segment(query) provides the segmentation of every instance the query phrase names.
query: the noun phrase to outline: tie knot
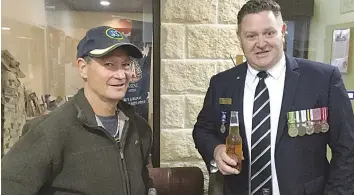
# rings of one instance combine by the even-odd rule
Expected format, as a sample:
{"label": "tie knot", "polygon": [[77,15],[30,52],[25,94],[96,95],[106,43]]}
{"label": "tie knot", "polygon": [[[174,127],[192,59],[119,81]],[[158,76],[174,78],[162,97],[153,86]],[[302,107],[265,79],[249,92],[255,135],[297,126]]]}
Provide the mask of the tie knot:
{"label": "tie knot", "polygon": [[260,78],[265,79],[268,75],[266,71],[262,71],[260,72],[256,75]]}

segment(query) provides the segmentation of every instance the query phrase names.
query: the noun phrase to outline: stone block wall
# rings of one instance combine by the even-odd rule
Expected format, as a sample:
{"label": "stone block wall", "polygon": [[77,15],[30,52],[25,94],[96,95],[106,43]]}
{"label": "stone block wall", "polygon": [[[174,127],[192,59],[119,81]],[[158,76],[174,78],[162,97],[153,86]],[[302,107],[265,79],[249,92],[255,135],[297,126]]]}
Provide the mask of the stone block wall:
{"label": "stone block wall", "polygon": [[205,177],[205,189],[207,189],[208,181],[208,176],[205,165],[194,145],[192,137],[192,130],[199,112],[202,106],[205,94],[208,87],[210,78],[217,73],[233,67],[230,55],[234,57],[239,54],[243,54],[236,34],[237,26],[237,13],[246,0],[161,0],[161,82],[161,167],[190,166],[198,166],[203,170]]}

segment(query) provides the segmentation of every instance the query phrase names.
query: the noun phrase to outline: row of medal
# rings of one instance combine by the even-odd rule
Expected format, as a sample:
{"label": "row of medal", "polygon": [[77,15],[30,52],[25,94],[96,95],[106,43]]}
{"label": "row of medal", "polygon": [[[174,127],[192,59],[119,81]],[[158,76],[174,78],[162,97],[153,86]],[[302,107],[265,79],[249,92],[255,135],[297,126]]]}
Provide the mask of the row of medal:
{"label": "row of medal", "polygon": [[328,112],[328,108],[326,107],[322,107],[324,108],[320,108],[304,110],[288,112],[288,133],[290,137],[303,136],[307,134],[307,135],[311,135],[314,133],[325,133],[329,130],[329,126],[327,122]]}

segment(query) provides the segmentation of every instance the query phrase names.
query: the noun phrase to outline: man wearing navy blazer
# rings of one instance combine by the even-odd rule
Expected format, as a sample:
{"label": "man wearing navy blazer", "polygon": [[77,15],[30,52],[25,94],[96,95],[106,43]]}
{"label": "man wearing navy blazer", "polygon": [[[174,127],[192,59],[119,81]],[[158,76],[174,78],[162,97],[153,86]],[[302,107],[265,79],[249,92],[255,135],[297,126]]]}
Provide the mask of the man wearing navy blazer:
{"label": "man wearing navy blazer", "polygon": [[[248,194],[263,195],[322,195],[341,194],[345,195],[354,194],[354,117],[352,107],[338,69],[330,65],[292,57],[284,54],[283,47],[286,28],[281,16],[280,7],[277,3],[271,0],[249,0],[241,9],[238,14],[238,36],[247,61],[233,68],[213,76],[205,98],[203,107],[199,114],[193,132],[193,138],[197,148],[211,173],[218,171],[224,176],[224,185],[223,189],[225,195],[244,195]],[[228,134],[230,111],[239,111],[239,118],[240,134],[243,141],[243,156],[236,159],[230,158],[226,153],[225,140]],[[328,144],[332,151],[332,158],[329,163],[326,157],[326,148]],[[242,160],[242,171],[231,168]],[[226,116],[226,131],[222,131],[222,119]]]}

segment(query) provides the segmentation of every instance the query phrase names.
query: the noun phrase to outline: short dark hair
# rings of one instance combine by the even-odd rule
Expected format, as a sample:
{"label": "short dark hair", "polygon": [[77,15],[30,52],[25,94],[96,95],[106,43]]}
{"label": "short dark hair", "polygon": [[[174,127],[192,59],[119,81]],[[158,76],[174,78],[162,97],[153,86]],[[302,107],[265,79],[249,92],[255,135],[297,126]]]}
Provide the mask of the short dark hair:
{"label": "short dark hair", "polygon": [[238,25],[240,25],[243,19],[246,15],[251,14],[259,13],[263,11],[271,11],[273,12],[275,16],[279,16],[281,12],[281,8],[280,8],[279,4],[272,0],[249,0],[248,2],[244,4],[238,13],[237,18]]}
{"label": "short dark hair", "polygon": [[84,56],[83,59],[88,63],[90,63],[92,59],[90,56]]}

